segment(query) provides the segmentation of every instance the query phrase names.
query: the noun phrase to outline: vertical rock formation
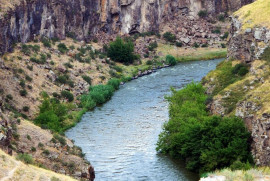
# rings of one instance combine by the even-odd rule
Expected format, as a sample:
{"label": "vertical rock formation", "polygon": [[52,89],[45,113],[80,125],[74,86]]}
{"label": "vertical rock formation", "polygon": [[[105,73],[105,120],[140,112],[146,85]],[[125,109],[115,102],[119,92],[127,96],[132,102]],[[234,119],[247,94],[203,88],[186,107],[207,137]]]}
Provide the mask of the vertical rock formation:
{"label": "vertical rock formation", "polygon": [[254,0],[166,0],[162,1],[158,0],[73,0],[36,0],[28,1],[18,0],[17,5],[8,10],[5,7],[5,2],[0,2],[0,8],[4,10],[0,14],[0,52],[5,52],[11,50],[13,44],[17,42],[25,43],[37,36],[57,37],[62,39],[68,36],[73,36],[80,40],[87,40],[96,34],[103,32],[109,35],[116,34],[123,34],[150,31],[159,31],[162,27],[162,23],[170,23],[167,21],[163,21],[166,16],[168,20],[172,17],[179,14],[192,16],[196,17],[200,10],[205,9],[212,14],[216,14],[227,11],[233,11],[239,8],[243,5],[251,2]]}

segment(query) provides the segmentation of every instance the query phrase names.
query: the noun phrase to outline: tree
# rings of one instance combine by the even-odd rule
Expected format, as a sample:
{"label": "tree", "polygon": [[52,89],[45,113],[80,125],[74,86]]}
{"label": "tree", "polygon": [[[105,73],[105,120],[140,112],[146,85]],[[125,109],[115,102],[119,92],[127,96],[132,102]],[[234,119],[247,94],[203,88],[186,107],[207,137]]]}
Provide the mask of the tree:
{"label": "tree", "polygon": [[109,57],[114,61],[125,63],[133,63],[134,61],[134,60],[138,59],[138,56],[133,53],[134,51],[134,44],[129,40],[125,42],[119,37],[117,37],[116,40],[110,43],[108,48],[107,53],[108,57]]}

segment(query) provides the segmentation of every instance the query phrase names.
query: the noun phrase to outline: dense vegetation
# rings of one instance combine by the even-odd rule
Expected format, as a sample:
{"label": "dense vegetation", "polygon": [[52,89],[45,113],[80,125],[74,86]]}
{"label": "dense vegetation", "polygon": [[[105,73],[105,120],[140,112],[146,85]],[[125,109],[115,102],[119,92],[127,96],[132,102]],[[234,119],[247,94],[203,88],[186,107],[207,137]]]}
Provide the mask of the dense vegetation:
{"label": "dense vegetation", "polygon": [[164,129],[159,138],[157,146],[157,150],[163,153],[167,153],[174,157],[180,158],[186,160],[187,168],[193,171],[197,171],[201,173],[207,172],[226,167],[228,167],[238,161],[246,165],[247,162],[252,163],[252,158],[250,154],[248,141],[250,134],[246,129],[242,120],[236,117],[227,117],[213,116],[209,115],[206,109],[206,102],[208,98],[203,87],[200,83],[191,83],[183,89],[179,91],[172,90],[172,96],[167,98],[170,104],[170,108],[169,112],[170,116],[170,120],[164,125]]}
{"label": "dense vegetation", "polygon": [[107,49],[107,53],[108,57],[109,57],[114,61],[125,63],[132,63],[136,60],[139,59],[138,55],[135,55],[134,52],[134,46],[133,42],[129,40],[125,41],[123,40],[119,37],[117,37],[116,40],[110,43],[108,48]]}

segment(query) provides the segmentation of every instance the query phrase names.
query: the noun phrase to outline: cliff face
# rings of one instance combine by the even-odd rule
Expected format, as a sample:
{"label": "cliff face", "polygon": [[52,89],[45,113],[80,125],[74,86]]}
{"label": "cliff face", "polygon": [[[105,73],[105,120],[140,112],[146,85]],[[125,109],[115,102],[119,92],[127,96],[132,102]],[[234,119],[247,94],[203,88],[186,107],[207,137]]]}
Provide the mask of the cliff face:
{"label": "cliff face", "polygon": [[[206,85],[209,94],[214,93],[218,86],[225,86],[217,91],[210,106],[212,113],[222,115],[234,115],[242,118],[244,121],[252,136],[251,142],[253,156],[257,165],[269,165],[270,159],[270,100],[269,85],[270,79],[269,74],[270,70],[269,63],[269,58],[266,57],[264,61],[261,56],[265,51],[269,51],[266,48],[270,46],[270,10],[269,6],[270,0],[259,0],[249,5],[245,6],[235,13],[232,17],[230,32],[230,37],[228,45],[228,55],[231,59],[226,61],[227,67],[221,65],[217,70],[209,74],[206,79]],[[242,78],[230,76],[226,77],[232,72],[226,70],[232,69],[235,65],[242,63],[248,63],[250,68],[249,73]]]}
{"label": "cliff face", "polygon": [[164,24],[169,23],[170,18],[180,14],[184,16],[196,16],[200,10],[205,9],[212,14],[216,14],[227,11],[233,11],[254,0],[209,0],[205,1],[199,0],[167,0],[163,1],[155,0],[82,0],[78,1],[68,0],[41,0],[23,1],[17,0],[15,5],[8,6],[6,1],[0,2],[0,7],[2,10],[0,13],[0,52],[5,52],[11,50],[13,44],[17,42],[26,42],[34,39],[35,36],[57,37],[63,39],[68,35],[73,36],[80,40],[87,40],[94,36],[102,33],[108,36],[121,33],[123,34],[150,31],[157,31],[161,30]]}

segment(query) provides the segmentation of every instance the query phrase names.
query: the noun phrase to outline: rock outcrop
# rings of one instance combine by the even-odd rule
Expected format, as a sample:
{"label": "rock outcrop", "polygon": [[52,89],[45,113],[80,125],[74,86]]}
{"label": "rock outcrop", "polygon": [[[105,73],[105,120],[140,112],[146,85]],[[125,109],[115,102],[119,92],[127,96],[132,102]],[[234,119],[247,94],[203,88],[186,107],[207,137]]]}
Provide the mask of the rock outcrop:
{"label": "rock outcrop", "polygon": [[0,8],[3,9],[0,13],[0,52],[2,53],[11,50],[13,45],[18,42],[24,43],[35,38],[37,36],[57,37],[63,39],[67,36],[76,38],[80,40],[88,40],[99,34],[104,34],[108,36],[115,34],[123,34],[150,31],[158,31],[162,28],[164,23],[169,23],[170,19],[176,15],[179,15],[196,17],[199,11],[205,9],[210,13],[215,14],[222,12],[233,11],[254,0],[208,0],[204,1],[200,0],[168,0],[164,1],[152,0],[86,0],[79,1],[65,0],[35,0],[29,1],[17,0],[15,5],[10,7],[10,9],[6,7],[5,1],[0,3]]}

